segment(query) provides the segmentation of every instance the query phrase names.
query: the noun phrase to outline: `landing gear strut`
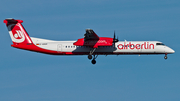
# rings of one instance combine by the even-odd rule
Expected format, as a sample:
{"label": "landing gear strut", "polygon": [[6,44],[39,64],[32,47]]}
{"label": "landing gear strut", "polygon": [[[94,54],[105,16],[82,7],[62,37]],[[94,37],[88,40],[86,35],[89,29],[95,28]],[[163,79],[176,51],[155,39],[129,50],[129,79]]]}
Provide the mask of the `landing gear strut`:
{"label": "landing gear strut", "polygon": [[[95,60],[97,58],[98,55],[95,56],[95,55],[93,55],[94,52],[96,50],[96,48],[94,48],[90,52],[88,56],[88,59],[91,60],[92,59],[92,61],[91,62],[92,64],[96,64],[96,60]],[[93,55],[93,56],[92,55]],[[92,58],[93,58],[93,59]]]}
{"label": "landing gear strut", "polygon": [[91,60],[92,59],[92,55],[96,49],[97,48],[93,48],[90,52],[88,56],[88,59]]}
{"label": "landing gear strut", "polygon": [[164,59],[165,59],[169,58],[167,56],[167,52],[164,57]]}

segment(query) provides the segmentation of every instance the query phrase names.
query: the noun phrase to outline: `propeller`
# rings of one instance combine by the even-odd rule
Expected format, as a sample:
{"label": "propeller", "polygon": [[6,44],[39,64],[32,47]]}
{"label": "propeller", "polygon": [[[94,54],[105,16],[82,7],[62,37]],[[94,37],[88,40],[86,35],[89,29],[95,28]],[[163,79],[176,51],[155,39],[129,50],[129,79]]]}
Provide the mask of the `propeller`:
{"label": "propeller", "polygon": [[115,30],[114,32],[113,43],[114,44],[119,41],[118,38],[118,36],[116,40]]}

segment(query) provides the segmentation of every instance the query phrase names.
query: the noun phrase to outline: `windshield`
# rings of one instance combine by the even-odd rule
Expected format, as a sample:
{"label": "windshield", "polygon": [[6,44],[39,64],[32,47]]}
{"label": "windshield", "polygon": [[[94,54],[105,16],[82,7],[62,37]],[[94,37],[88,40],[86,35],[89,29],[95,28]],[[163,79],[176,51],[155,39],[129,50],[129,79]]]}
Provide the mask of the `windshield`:
{"label": "windshield", "polygon": [[156,43],[156,45],[161,45],[165,46],[165,44],[161,43]]}

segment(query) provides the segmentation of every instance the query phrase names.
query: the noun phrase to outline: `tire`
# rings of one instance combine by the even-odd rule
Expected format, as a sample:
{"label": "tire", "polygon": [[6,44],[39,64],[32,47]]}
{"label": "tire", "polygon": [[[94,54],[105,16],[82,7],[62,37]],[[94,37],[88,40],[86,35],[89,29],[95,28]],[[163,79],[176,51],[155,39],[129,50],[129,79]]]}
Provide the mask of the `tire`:
{"label": "tire", "polygon": [[93,59],[91,62],[93,63],[91,64],[96,64],[96,60]]}
{"label": "tire", "polygon": [[91,60],[92,59],[92,55],[88,55],[88,59]]}

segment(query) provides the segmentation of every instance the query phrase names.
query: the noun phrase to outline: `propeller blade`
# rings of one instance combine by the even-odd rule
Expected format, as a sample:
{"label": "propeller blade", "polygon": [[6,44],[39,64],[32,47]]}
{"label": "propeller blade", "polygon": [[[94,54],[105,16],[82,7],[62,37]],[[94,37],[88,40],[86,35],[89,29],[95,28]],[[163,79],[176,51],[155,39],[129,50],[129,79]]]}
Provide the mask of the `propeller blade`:
{"label": "propeller blade", "polygon": [[118,38],[118,36],[116,40],[115,30],[114,32],[113,43],[114,44],[119,41]]}
{"label": "propeller blade", "polygon": [[114,32],[114,39],[113,37],[114,41],[116,36],[115,35],[115,30]]}

